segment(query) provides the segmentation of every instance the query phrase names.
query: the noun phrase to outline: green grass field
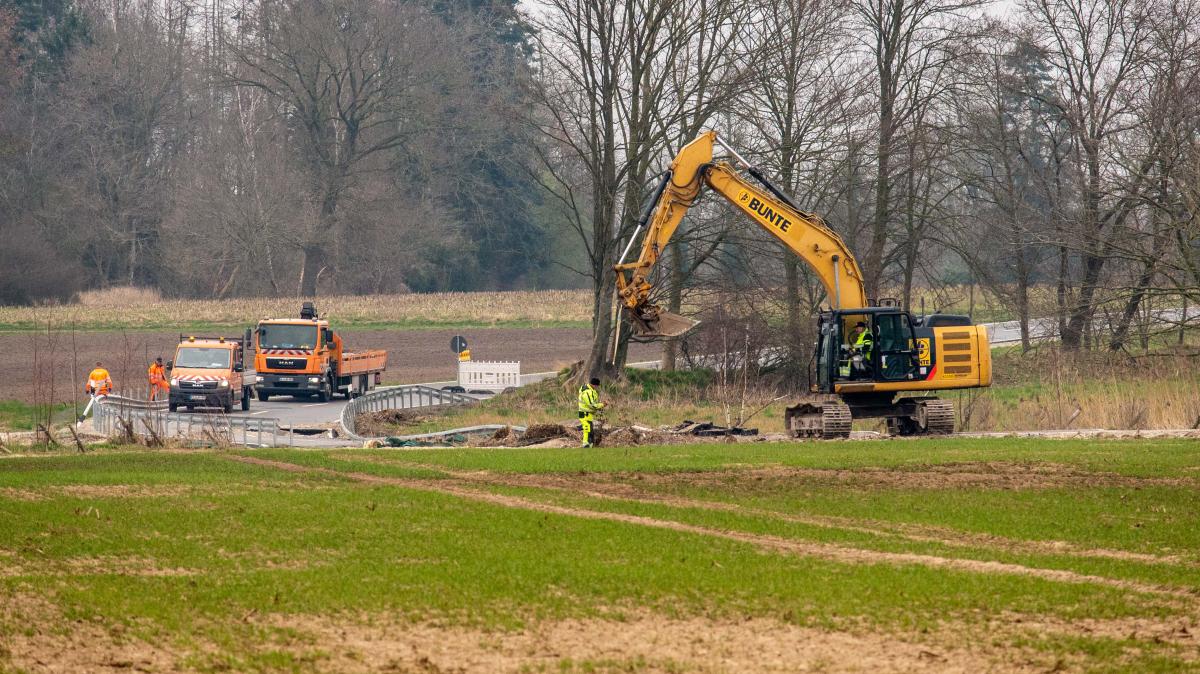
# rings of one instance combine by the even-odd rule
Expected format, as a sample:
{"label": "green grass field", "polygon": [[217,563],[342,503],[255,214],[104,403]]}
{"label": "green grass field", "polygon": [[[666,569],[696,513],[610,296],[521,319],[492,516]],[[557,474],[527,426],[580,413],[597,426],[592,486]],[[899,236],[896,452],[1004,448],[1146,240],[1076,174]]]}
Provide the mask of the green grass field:
{"label": "green grass field", "polygon": [[[0,432],[7,431],[27,431],[34,430],[37,424],[46,421],[46,406],[37,406],[17,400],[0,400]],[[54,423],[59,423],[65,418],[72,418],[74,410],[74,406],[67,404],[59,404],[54,406],[51,417]]]}
{"label": "green grass field", "polygon": [[707,445],[601,449],[168,451],[105,450],[85,455],[46,454],[0,458],[0,671],[129,671],[670,672],[713,671],[1196,671],[1200,661],[1200,444],[1193,441],[1066,441],[945,439],[908,442]]}

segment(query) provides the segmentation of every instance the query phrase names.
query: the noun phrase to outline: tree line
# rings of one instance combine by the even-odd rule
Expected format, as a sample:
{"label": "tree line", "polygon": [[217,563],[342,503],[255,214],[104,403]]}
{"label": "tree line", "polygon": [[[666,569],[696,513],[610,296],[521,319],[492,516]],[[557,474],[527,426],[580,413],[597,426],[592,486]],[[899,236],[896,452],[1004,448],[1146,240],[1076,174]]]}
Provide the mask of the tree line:
{"label": "tree line", "polygon": [[[587,368],[598,372],[623,346],[611,344],[611,264],[634,231],[667,158],[704,128],[714,128],[805,208],[824,215],[856,251],[871,298],[891,296],[913,309],[917,290],[954,282],[975,284],[1004,303],[1019,318],[1026,349],[1032,319],[1056,320],[1065,348],[1124,347],[1135,319],[1155,306],[1181,308],[1200,299],[1200,236],[1196,193],[1200,185],[1200,5],[1193,0],[1023,0],[997,8],[979,0],[548,0],[535,25],[541,63],[538,90],[548,187],[587,244],[595,297],[595,343]],[[674,251],[665,251],[658,287],[668,308],[711,306],[714,316],[726,316],[738,303],[767,307],[765,329],[778,331],[774,343],[789,345],[795,367],[812,342],[810,317],[823,298],[815,279],[786,251],[721,204],[697,203]]]}
{"label": "tree line", "polygon": [[146,0],[3,0],[0,4],[0,218],[6,233],[0,264],[0,302],[17,303],[66,298],[81,288],[127,285],[156,287],[168,295],[211,297],[513,287],[553,283],[537,244],[543,238],[542,193],[529,170],[532,127],[524,120],[531,69],[528,37],[512,3],[451,0],[429,3],[352,0],[285,2]]}
{"label": "tree line", "polygon": [[[612,265],[624,251],[670,157],[703,129],[713,128],[806,209],[822,214],[856,252],[872,297],[891,295],[910,307],[921,289],[949,283],[974,283],[1010,308],[1029,344],[1029,323],[1040,316],[1056,320],[1066,348],[1123,347],[1139,314],[1200,301],[1200,12],[1198,0],[1020,0],[998,8],[980,0],[545,0],[520,7],[509,0],[52,0],[0,0],[0,216],[8,244],[0,254],[0,301],[27,302],[66,297],[80,288],[119,284],[152,285],[172,295],[203,296],[529,287],[587,282],[594,291],[594,344],[586,369],[597,372],[625,346],[613,343]],[[671,309],[728,308],[731,296],[782,318],[768,322],[797,359],[811,337],[809,316],[822,300],[820,287],[794,257],[715,200],[698,203],[659,266],[661,301]]]}

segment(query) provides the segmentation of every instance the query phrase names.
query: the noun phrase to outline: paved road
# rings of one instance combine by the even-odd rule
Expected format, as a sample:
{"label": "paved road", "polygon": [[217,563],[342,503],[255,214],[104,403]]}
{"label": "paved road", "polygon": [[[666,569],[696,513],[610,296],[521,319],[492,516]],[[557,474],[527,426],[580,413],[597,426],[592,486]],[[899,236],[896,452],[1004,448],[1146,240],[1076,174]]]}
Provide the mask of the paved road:
{"label": "paved road", "polygon": [[282,428],[310,428],[326,426],[337,421],[347,401],[339,397],[323,404],[313,399],[300,398],[296,399],[285,396],[271,398],[268,402],[261,402],[256,399],[252,400],[250,410],[246,412],[235,409],[234,415],[256,418],[276,418]]}

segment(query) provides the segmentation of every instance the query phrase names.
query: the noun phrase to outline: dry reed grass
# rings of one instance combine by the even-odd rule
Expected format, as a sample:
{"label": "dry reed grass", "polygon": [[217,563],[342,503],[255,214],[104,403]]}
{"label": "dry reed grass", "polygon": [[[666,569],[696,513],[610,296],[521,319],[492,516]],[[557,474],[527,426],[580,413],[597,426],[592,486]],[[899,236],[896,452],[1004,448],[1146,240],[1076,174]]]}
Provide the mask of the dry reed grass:
{"label": "dry reed grass", "polygon": [[960,428],[965,430],[998,431],[1096,428],[1113,429],[1175,429],[1196,427],[1200,422],[1200,354],[1184,349],[1158,351],[1136,356],[1099,352],[1066,354],[1055,348],[1045,347],[1023,356],[1015,352],[996,358],[997,385],[987,390],[965,392],[956,396],[960,415]]}
{"label": "dry reed grass", "polygon": [[[511,323],[547,324],[586,323],[591,321],[591,292],[582,290],[522,291],[318,297],[315,301],[322,316],[341,325],[483,325]],[[119,288],[85,293],[78,304],[38,307],[0,307],[0,326],[19,329],[50,324],[61,326],[74,324],[81,329],[152,328],[197,325],[250,325],[263,318],[291,317],[298,315],[301,298],[238,298],[223,300],[163,300],[152,291],[136,288]]]}
{"label": "dry reed grass", "polygon": [[103,308],[107,309],[131,307],[141,305],[153,304],[162,302],[162,296],[156,289],[132,286],[122,286],[103,289],[88,290],[79,294],[78,305],[91,308]]}

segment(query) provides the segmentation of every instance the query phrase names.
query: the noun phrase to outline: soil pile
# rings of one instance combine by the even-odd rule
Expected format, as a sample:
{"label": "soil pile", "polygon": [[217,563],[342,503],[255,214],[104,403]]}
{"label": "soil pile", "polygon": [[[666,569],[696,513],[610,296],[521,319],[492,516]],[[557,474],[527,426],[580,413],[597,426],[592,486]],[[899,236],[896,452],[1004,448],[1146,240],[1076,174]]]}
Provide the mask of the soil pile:
{"label": "soil pile", "polygon": [[395,435],[397,431],[426,422],[432,419],[431,415],[418,413],[412,410],[397,409],[393,410],[383,410],[359,414],[356,419],[356,432],[363,437]]}
{"label": "soil pile", "polygon": [[474,447],[507,447],[514,446],[520,435],[509,426],[505,426],[496,430],[492,435],[484,437],[474,436],[469,438],[468,445]]}
{"label": "soil pile", "polygon": [[601,434],[601,446],[634,446],[642,444],[647,435],[631,427],[618,427]]}
{"label": "soil pile", "polygon": [[528,427],[526,431],[521,435],[519,441],[521,445],[527,445],[541,443],[549,439],[571,437],[571,433],[561,424],[535,424]]}

